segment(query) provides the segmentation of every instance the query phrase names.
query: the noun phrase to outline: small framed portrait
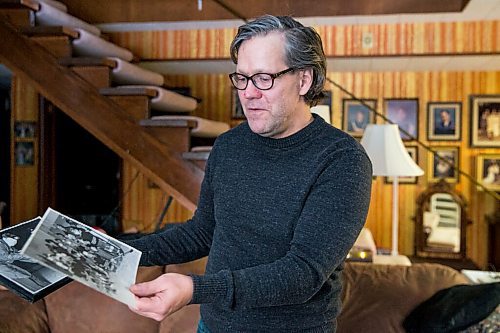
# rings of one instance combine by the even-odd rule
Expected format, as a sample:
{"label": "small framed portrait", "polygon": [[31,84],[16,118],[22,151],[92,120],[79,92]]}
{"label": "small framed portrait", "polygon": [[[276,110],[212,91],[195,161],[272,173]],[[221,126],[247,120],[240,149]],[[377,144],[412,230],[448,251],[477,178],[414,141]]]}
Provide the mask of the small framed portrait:
{"label": "small framed portrait", "polygon": [[[476,180],[488,189],[494,191],[500,191],[500,154],[486,154],[482,155],[477,155],[477,178]],[[478,187],[479,191],[482,188]]]}
{"label": "small framed portrait", "polygon": [[14,129],[15,137],[16,139],[33,138],[36,136],[36,122],[32,121],[16,121],[14,124]]}
{"label": "small framed portrait", "polygon": [[15,162],[16,166],[34,166],[34,142],[30,141],[19,141],[15,143],[14,152]]}
{"label": "small framed portrait", "polygon": [[245,115],[244,114],[243,108],[239,99],[238,92],[238,90],[232,87],[231,92],[231,115],[232,119],[246,119]]}
{"label": "small framed portrait", "polygon": [[311,108],[311,112],[317,114],[324,119],[327,123],[331,124],[331,116],[332,92],[330,91],[323,91],[324,97],[317,105]]}
{"label": "small framed portrait", "polygon": [[471,128],[470,133],[470,145],[473,147],[500,147],[500,95],[472,95],[470,99]]}
{"label": "small framed portrait", "polygon": [[[410,156],[415,162],[418,166],[418,147],[416,146],[406,146],[407,151]],[[409,176],[405,177],[398,177],[398,183],[401,184],[416,184],[417,182],[417,177],[415,176]],[[393,180],[393,177],[385,177],[385,183],[388,184],[392,184]]]}
{"label": "small framed portrait", "polygon": [[461,102],[429,102],[427,105],[427,139],[430,141],[459,141],[461,137]]}
{"label": "small framed portrait", "polygon": [[384,99],[384,108],[387,118],[399,126],[400,130],[403,130],[410,135],[408,135],[400,131],[401,136],[402,140],[413,140],[418,138],[418,99]]}
{"label": "small framed portrait", "polygon": [[371,110],[376,110],[376,99],[364,99],[362,100],[364,104],[357,100],[351,99],[343,99],[343,115],[342,113],[343,121],[343,130],[354,137],[362,137],[365,129],[368,124],[373,124],[375,121],[375,113]]}
{"label": "small framed portrait", "polygon": [[431,182],[436,182],[442,179],[450,183],[458,183],[459,179],[458,171],[455,168],[456,165],[458,168],[459,158],[459,147],[433,147],[434,153],[429,151],[428,160],[428,180]]}

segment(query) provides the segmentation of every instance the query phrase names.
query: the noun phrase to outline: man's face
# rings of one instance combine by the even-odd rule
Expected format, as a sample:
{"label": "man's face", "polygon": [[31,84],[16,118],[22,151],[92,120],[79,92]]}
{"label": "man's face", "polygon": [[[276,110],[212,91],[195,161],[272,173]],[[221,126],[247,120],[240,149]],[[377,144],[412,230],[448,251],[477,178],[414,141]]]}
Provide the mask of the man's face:
{"label": "man's face", "polygon": [[450,116],[448,112],[443,111],[440,113],[441,119],[442,121],[446,123],[447,122],[450,120]]}
{"label": "man's face", "polygon": [[[309,108],[301,96],[309,90],[311,83],[305,84],[303,79],[305,71],[294,71],[275,78],[273,87],[269,90],[258,90],[250,80],[245,90],[238,90],[240,100],[249,125],[252,131],[264,137],[281,138],[291,135],[304,127],[303,121],[309,112]],[[258,36],[243,42],[238,51],[238,61],[236,72],[249,76],[259,73],[275,74],[288,68],[284,60],[284,37],[279,33],[270,33],[265,36]]]}

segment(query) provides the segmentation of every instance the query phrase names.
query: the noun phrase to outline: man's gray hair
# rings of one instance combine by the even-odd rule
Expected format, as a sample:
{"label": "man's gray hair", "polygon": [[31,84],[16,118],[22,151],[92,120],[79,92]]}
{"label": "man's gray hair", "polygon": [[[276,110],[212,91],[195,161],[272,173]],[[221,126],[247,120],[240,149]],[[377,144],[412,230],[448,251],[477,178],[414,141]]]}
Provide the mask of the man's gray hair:
{"label": "man's gray hair", "polygon": [[238,50],[243,42],[257,36],[264,36],[271,32],[282,32],[285,38],[285,62],[287,66],[297,69],[304,69],[311,68],[313,71],[313,81],[311,87],[304,97],[306,102],[311,106],[316,105],[324,97],[323,92],[326,75],[326,60],[323,49],[321,38],[317,32],[311,27],[306,27],[289,16],[277,16],[265,15],[239,27],[237,34],[231,44],[230,51],[232,61],[237,64],[238,58]]}

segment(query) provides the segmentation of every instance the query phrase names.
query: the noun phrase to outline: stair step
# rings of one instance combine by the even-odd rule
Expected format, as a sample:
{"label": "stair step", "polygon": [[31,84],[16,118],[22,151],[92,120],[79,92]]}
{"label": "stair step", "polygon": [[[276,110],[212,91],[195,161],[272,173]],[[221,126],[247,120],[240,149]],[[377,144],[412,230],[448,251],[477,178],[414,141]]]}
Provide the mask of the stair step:
{"label": "stair step", "polygon": [[63,66],[69,67],[73,71],[90,83],[98,89],[110,88],[111,84],[111,71],[114,65],[116,65],[114,61],[104,58],[85,58],[65,57],[58,59],[58,63]]}
{"label": "stair step", "polygon": [[101,95],[108,96],[137,96],[156,97],[157,93],[154,89],[146,88],[131,88],[127,89],[117,88],[106,88],[104,89],[100,89],[100,91]]}
{"label": "stair step", "polygon": [[26,9],[35,10],[35,11],[39,10],[40,6],[38,2],[31,0],[0,0],[0,9]]}
{"label": "stair step", "polygon": [[31,0],[0,0],[0,19],[6,22],[10,22],[12,24],[16,27],[34,26],[35,20],[34,11],[39,10],[39,4]]}
{"label": "stair step", "polygon": [[77,39],[79,36],[79,32],[70,27],[62,26],[34,26],[32,27],[21,27],[20,32],[27,36],[32,37],[42,37],[46,36],[49,37],[64,36],[68,37],[72,39]]}
{"label": "stair step", "polygon": [[182,155],[184,159],[194,160],[199,161],[206,161],[208,158],[210,154],[210,152],[195,152],[191,151],[189,152],[184,152]]}
{"label": "stair step", "polygon": [[124,89],[116,88],[104,88],[99,90],[102,95],[110,97],[112,100],[118,104],[130,115],[138,122],[151,117],[151,104],[150,99],[156,96],[156,90],[145,88]]}
{"label": "stair step", "polygon": [[71,40],[79,37],[79,35],[77,31],[71,28],[62,26],[44,27],[34,26],[36,27],[20,27],[20,32],[29,37],[42,46],[54,56],[57,58],[70,57],[72,56]]}
{"label": "stair step", "polygon": [[190,151],[192,152],[184,152],[182,155],[183,158],[192,162],[201,169],[205,170],[206,163],[208,159],[210,152],[194,152]]}
{"label": "stair step", "polygon": [[147,127],[183,127],[192,128],[196,127],[196,122],[191,120],[177,119],[144,119],[140,121],[140,125]]}
{"label": "stair step", "polygon": [[70,67],[79,66],[102,66],[107,67],[112,69],[116,67],[117,64],[114,60],[106,58],[79,57],[66,57],[58,59],[58,63],[61,65]]}

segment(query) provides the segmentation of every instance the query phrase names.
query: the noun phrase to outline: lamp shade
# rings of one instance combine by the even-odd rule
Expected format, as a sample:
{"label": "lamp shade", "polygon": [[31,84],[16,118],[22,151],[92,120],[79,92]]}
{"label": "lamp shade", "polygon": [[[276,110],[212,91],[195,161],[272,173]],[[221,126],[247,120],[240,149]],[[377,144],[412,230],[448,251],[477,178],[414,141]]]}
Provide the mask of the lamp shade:
{"label": "lamp shade", "polygon": [[361,142],[369,157],[372,163],[374,176],[421,176],[424,172],[414,161],[408,153],[401,139],[397,125],[393,124],[385,124],[381,125],[369,124],[365,130]]}

